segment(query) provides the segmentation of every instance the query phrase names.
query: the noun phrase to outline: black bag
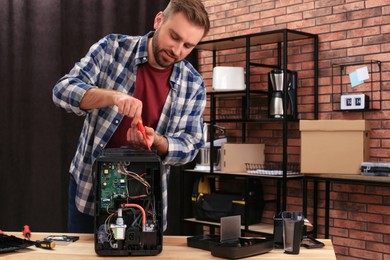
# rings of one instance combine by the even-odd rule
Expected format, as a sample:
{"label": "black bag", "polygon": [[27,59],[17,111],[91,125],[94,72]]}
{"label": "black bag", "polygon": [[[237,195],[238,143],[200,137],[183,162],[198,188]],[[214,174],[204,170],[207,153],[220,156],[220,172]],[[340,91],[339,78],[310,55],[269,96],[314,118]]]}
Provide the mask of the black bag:
{"label": "black bag", "polygon": [[[214,221],[219,222],[221,217],[237,215],[241,215],[241,221],[243,225],[245,222],[245,210],[246,204],[245,197],[241,194],[235,194],[220,192],[211,192],[208,177],[200,177],[194,184],[194,191],[192,197],[193,213],[194,217],[198,220]],[[261,195],[261,200],[257,198],[251,198],[251,201],[248,205],[248,224],[252,224],[260,222],[264,205]]]}

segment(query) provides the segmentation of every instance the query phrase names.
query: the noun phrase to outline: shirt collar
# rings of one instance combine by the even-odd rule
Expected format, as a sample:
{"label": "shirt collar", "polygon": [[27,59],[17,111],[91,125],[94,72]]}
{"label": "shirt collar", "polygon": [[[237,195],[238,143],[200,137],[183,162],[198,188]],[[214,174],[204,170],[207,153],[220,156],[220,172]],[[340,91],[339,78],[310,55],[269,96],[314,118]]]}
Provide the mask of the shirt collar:
{"label": "shirt collar", "polygon": [[[146,34],[140,38],[136,59],[137,59],[136,63],[137,65],[145,63],[148,61],[148,39],[154,35],[154,31],[151,31]],[[181,61],[179,62],[174,64],[173,67],[172,73],[170,79],[171,83],[175,83],[170,85],[172,88],[176,89],[180,83],[180,78],[182,73],[181,70],[183,66],[183,62]]]}

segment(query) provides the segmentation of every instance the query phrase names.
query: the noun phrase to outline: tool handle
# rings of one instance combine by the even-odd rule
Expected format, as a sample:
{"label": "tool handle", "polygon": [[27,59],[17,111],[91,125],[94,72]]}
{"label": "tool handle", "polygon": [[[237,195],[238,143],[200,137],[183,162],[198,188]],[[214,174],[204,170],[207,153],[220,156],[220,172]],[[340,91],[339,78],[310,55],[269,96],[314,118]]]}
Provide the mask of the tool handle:
{"label": "tool handle", "polygon": [[137,127],[138,129],[142,134],[144,141],[145,145],[147,146],[148,150],[152,150],[151,149],[148,143],[146,135],[145,128],[143,124],[142,119],[140,119],[137,124]]}
{"label": "tool handle", "polygon": [[53,249],[55,247],[55,243],[52,241],[40,240],[42,241],[38,240],[35,242],[35,246],[40,248],[49,249]]}
{"label": "tool handle", "polygon": [[23,231],[23,235],[25,238],[30,239],[31,235],[30,227],[28,225],[24,225]]}

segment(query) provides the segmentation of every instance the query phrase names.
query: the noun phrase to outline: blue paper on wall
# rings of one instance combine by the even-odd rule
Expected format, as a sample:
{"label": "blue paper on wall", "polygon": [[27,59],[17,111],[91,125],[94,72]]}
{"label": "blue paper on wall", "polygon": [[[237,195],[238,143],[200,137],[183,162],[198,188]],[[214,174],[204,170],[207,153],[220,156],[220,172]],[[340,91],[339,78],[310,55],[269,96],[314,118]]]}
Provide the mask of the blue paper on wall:
{"label": "blue paper on wall", "polygon": [[359,76],[357,71],[353,71],[353,72],[349,74],[351,85],[353,87],[354,87],[358,85],[363,84],[364,82],[363,80],[359,80]]}

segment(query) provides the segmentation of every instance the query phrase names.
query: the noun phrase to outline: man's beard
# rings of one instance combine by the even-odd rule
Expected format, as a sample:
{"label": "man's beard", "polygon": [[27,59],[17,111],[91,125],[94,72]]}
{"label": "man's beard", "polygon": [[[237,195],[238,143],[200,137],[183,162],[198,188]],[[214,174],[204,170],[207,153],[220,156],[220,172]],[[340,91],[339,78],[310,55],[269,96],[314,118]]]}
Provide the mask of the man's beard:
{"label": "man's beard", "polygon": [[[161,49],[159,48],[158,39],[159,33],[160,32],[156,31],[152,39],[152,49],[154,57],[156,62],[160,67],[167,68],[179,61],[177,57],[170,51],[166,49]],[[162,55],[164,52],[173,58],[175,59],[173,61],[169,61],[163,58]]]}

